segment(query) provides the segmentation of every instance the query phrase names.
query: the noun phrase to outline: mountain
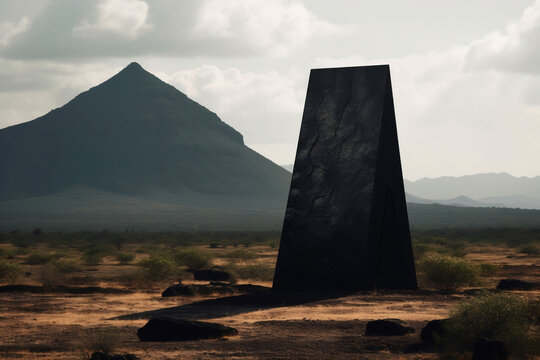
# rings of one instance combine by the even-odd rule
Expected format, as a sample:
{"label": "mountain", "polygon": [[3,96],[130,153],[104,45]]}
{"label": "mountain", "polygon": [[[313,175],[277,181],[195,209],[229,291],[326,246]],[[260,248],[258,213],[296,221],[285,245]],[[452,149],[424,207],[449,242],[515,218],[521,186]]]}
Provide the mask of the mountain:
{"label": "mountain", "polygon": [[[290,173],[247,147],[241,134],[220,120],[218,116],[145,70],[138,63],[132,63],[116,75],[99,85],[77,96],[67,104],[34,120],[0,130],[0,226],[8,226],[4,219],[8,217],[13,220],[10,224],[16,226],[14,211],[27,219],[39,209],[56,208],[62,215],[77,208],[81,217],[95,198],[93,210],[102,215],[114,213],[113,208],[127,208],[123,201],[128,198],[143,202],[138,215],[151,217],[157,213],[154,205],[168,203],[163,209],[183,207],[184,215],[190,208],[199,211],[218,209],[227,212],[237,214],[263,209],[283,213],[290,181]],[[66,193],[86,206],[79,207],[73,201],[66,207],[60,199],[65,199]],[[40,220],[39,213],[34,218]]]}
{"label": "mountain", "polygon": [[411,194],[406,192],[406,199],[408,203],[425,204],[437,204],[453,206],[470,207],[487,207],[491,205],[478,201],[474,200],[465,196],[459,196],[454,198],[443,200],[433,200],[422,198]]}
{"label": "mountain", "polygon": [[[506,173],[489,173],[455,177],[424,178],[416,181],[404,181],[406,191],[414,196],[426,199],[438,199],[431,201],[443,204],[449,204],[453,201],[457,204],[468,206],[517,207],[528,209],[540,209],[540,176],[531,178],[523,177],[515,177]],[[470,200],[465,200],[459,197],[466,197]]]}

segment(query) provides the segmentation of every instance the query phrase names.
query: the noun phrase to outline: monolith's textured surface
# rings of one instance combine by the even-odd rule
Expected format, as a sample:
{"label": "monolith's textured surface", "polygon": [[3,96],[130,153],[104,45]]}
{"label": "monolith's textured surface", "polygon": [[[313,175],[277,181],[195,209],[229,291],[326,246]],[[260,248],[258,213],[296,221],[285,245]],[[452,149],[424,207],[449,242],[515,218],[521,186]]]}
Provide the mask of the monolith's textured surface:
{"label": "monolith's textured surface", "polygon": [[384,289],[416,289],[416,278],[409,229],[398,143],[389,65],[345,68],[317,69],[311,71],[297,152],[274,280],[274,289],[289,291],[352,290],[379,288]]}

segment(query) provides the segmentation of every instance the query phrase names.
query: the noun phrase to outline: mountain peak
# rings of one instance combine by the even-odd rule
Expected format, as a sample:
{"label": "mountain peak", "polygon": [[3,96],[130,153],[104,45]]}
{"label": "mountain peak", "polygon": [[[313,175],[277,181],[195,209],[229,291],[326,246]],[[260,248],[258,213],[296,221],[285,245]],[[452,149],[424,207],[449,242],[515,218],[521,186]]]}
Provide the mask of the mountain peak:
{"label": "mountain peak", "polygon": [[136,62],[132,62],[119,72],[107,81],[104,83],[106,83],[112,80],[122,79],[125,81],[144,80],[148,81],[150,79],[157,80],[161,83],[163,82],[158,78],[146,70],[139,64]]}
{"label": "mountain peak", "polygon": [[125,70],[144,70],[141,65],[136,62],[132,62],[123,69]]}

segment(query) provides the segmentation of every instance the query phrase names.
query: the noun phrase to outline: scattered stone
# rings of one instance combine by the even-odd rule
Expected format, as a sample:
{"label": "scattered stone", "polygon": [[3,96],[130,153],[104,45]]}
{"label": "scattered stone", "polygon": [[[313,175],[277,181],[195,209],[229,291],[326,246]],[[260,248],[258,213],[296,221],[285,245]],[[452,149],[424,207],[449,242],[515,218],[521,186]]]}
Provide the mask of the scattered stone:
{"label": "scattered stone", "polygon": [[206,281],[227,281],[231,279],[231,274],[225,271],[212,269],[209,269],[205,270],[197,270],[193,273],[195,280]]}
{"label": "scattered stone", "polygon": [[368,336],[398,336],[405,335],[410,333],[414,333],[415,330],[411,327],[403,326],[405,325],[400,324],[401,320],[397,321],[393,320],[375,320],[367,323],[365,335]]}
{"label": "scattered stone", "polygon": [[539,287],[539,285],[535,283],[529,282],[524,281],[516,279],[502,279],[497,286],[498,291],[499,290],[533,290]]}
{"label": "scattered stone", "polygon": [[122,354],[124,355],[118,354],[112,355],[102,352],[93,352],[91,356],[90,360],[138,360],[138,359],[135,355],[131,354]]}
{"label": "scattered stone", "polygon": [[215,323],[166,318],[156,318],[148,320],[148,323],[138,330],[137,335],[141,341],[184,341],[204,339],[214,339],[229,336],[237,335],[238,331],[234,328]]}
{"label": "scattered stone", "polygon": [[496,340],[487,340],[484,338],[482,338],[473,344],[473,353],[472,360],[504,360],[508,359],[508,353],[505,347],[503,342]]}
{"label": "scattered stone", "polygon": [[423,343],[429,346],[433,346],[437,345],[437,339],[445,335],[446,331],[446,327],[449,323],[449,319],[436,319],[438,320],[433,320],[427,323],[427,324],[421,331],[420,337]]}

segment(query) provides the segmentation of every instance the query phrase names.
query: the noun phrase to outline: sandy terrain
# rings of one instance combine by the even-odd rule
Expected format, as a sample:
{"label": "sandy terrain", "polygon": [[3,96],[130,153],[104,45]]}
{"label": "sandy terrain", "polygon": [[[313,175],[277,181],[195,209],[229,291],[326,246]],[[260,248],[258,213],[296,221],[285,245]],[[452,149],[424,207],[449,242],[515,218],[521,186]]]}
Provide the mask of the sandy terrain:
{"label": "sandy terrain", "polygon": [[[432,353],[402,354],[403,347],[418,342],[420,330],[429,320],[446,317],[457,303],[467,298],[465,291],[448,294],[426,290],[398,292],[382,291],[363,292],[346,296],[310,301],[301,301],[297,304],[268,304],[260,306],[252,302],[234,301],[225,305],[210,298],[162,298],[160,287],[149,291],[124,294],[89,294],[81,295],[57,294],[0,293],[0,359],[83,359],[90,351],[85,349],[96,335],[105,333],[117,343],[116,353],[134,353],[141,359],[280,359],[285,358],[308,359],[436,359],[437,355]],[[228,339],[162,343],[140,342],[136,335],[137,329],[145,324],[148,318],[158,313],[221,323],[238,329],[239,335]],[[485,281],[484,287],[493,288],[500,278],[517,277],[525,280],[540,281],[539,257],[516,256],[509,248],[470,248],[467,256],[471,261],[488,262],[500,265],[499,272]],[[367,337],[363,335],[367,321],[381,318],[400,318],[416,329],[415,334],[397,337]],[[529,298],[540,298],[540,291],[521,292]],[[209,299],[198,308],[188,304]],[[92,273],[105,273],[113,268],[104,267]],[[104,281],[99,285],[112,287],[116,284]]]}

